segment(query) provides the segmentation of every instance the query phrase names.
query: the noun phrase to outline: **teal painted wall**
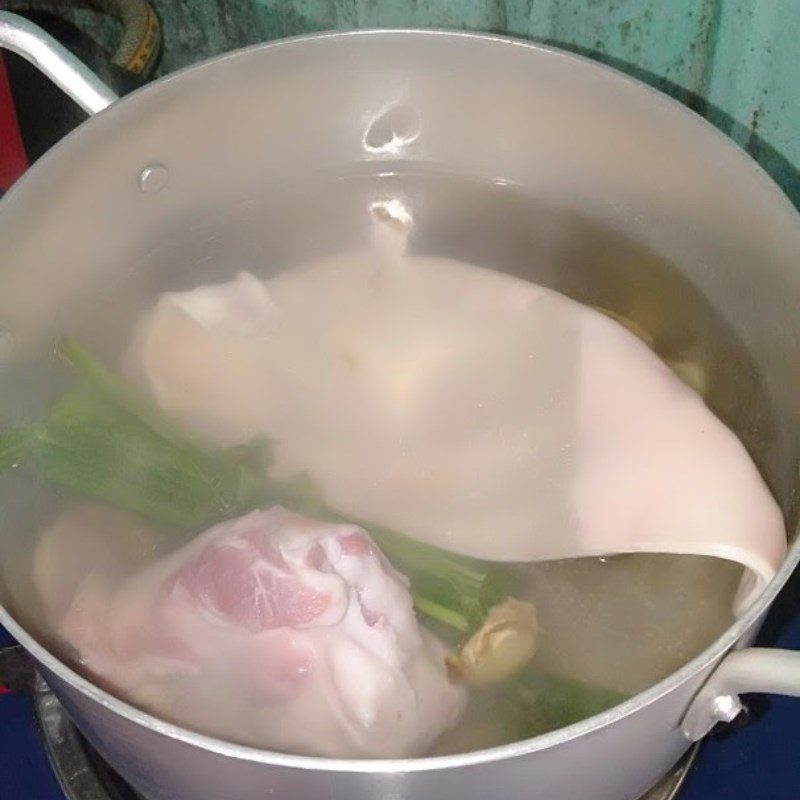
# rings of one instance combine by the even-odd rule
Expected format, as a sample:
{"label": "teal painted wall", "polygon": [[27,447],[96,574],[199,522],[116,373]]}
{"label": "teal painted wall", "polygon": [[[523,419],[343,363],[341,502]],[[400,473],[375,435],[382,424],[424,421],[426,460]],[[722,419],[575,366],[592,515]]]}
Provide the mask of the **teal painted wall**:
{"label": "teal painted wall", "polygon": [[699,111],[756,157],[800,207],[800,34],[800,0],[153,0],[163,22],[165,42],[162,72],[253,42],[324,29],[409,26],[463,28],[499,32],[566,47],[615,66],[667,92]]}

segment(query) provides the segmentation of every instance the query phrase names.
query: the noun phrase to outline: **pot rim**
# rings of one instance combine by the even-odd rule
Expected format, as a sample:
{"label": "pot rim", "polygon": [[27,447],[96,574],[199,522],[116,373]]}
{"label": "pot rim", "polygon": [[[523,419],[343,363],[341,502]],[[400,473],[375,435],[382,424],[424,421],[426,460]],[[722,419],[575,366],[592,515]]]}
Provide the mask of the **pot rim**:
{"label": "pot rim", "polygon": [[[565,727],[528,739],[492,748],[452,755],[402,759],[337,759],[289,754],[231,743],[166,722],[119,699],[78,674],[36,641],[14,618],[0,603],[0,623],[51,673],[101,706],[137,725],[192,746],[230,758],[296,769],[352,773],[391,773],[424,772],[485,763],[526,755],[561,745],[617,722],[662,698],[708,667],[736,644],[767,610],[800,561],[800,528],[798,524],[794,541],[780,569],[751,607],[716,640],[692,660],[659,682],[607,711]],[[697,113],[673,98],[609,65],[560,48],[508,36],[459,30],[403,28],[372,28],[343,31],[327,31],[284,38],[242,48],[192,64],[134,91],[129,97],[149,92],[209,65],[246,56],[256,51],[318,43],[326,40],[380,36],[460,39],[528,49],[585,65],[649,94],[656,102],[674,107],[717,138],[720,144],[737,155],[743,168],[749,168],[765,190],[771,191],[777,209],[782,205],[800,231],[800,214],[768,174],[746,151]],[[63,145],[81,132],[82,125],[65,137],[20,179],[0,202],[0,212],[33,173],[38,174]],[[124,97],[94,116],[101,117],[114,113],[115,106],[128,101]]]}

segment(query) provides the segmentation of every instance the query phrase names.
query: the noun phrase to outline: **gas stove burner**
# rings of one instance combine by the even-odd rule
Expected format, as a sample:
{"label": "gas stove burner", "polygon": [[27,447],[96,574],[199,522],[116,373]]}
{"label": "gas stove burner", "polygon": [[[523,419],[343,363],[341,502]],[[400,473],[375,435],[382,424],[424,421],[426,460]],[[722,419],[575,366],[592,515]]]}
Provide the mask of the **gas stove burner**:
{"label": "gas stove burner", "polygon": [[58,700],[41,677],[37,675],[33,697],[35,714],[43,743],[50,763],[67,800],[143,800],[103,760],[83,738],[72,723]]}
{"label": "gas stove burner", "polygon": [[[34,694],[35,713],[48,757],[67,800],[144,800],[112,770],[83,738],[71,722],[60,703],[41,677],[37,675]],[[676,800],[696,758],[698,747],[696,744],[671,772],[639,800]]]}
{"label": "gas stove burner", "polygon": [[701,743],[696,743],[662,780],[648,792],[639,799],[642,800],[677,800],[682,789],[694,765]]}

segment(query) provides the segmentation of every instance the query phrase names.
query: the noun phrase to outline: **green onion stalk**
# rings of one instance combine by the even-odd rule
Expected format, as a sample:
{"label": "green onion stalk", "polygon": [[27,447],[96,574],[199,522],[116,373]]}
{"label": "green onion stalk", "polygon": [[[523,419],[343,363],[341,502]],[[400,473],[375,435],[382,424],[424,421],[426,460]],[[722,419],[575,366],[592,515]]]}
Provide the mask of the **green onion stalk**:
{"label": "green onion stalk", "polygon": [[[19,465],[31,466],[38,479],[134,513],[159,526],[198,532],[214,524],[264,506],[279,504],[297,512],[327,520],[357,524],[368,531],[394,567],[408,577],[417,612],[465,637],[479,628],[491,608],[518,590],[514,568],[482,562],[436,548],[381,526],[343,516],[327,505],[320,491],[305,474],[281,481],[270,476],[271,454],[269,440],[260,439],[228,449],[205,446],[189,436],[148,398],[126,383],[75,342],[66,337],[57,344],[57,353],[71,366],[78,379],[41,423],[0,430],[0,471]],[[513,684],[519,687],[517,711],[537,709],[538,719],[549,706],[541,698],[558,694],[541,691],[543,677]],[[589,688],[577,692],[550,678],[581,712],[614,703],[619,697]]]}

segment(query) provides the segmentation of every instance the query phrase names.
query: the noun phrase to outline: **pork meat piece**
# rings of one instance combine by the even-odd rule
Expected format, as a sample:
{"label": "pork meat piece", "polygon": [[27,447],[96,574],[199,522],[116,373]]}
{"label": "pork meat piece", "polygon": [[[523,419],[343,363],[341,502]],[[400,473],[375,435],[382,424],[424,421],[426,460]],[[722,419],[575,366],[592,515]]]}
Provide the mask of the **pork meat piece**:
{"label": "pork meat piece", "polygon": [[440,734],[457,722],[466,704],[465,690],[451,683],[445,669],[443,644],[417,623],[406,579],[395,571],[367,534],[359,527],[318,522],[275,506],[217,525],[176,551],[116,584],[96,570],[82,580],[60,625],[60,635],[77,651],[83,669],[111,690],[159,716],[207,734],[258,747],[331,757],[403,757],[423,754]]}

